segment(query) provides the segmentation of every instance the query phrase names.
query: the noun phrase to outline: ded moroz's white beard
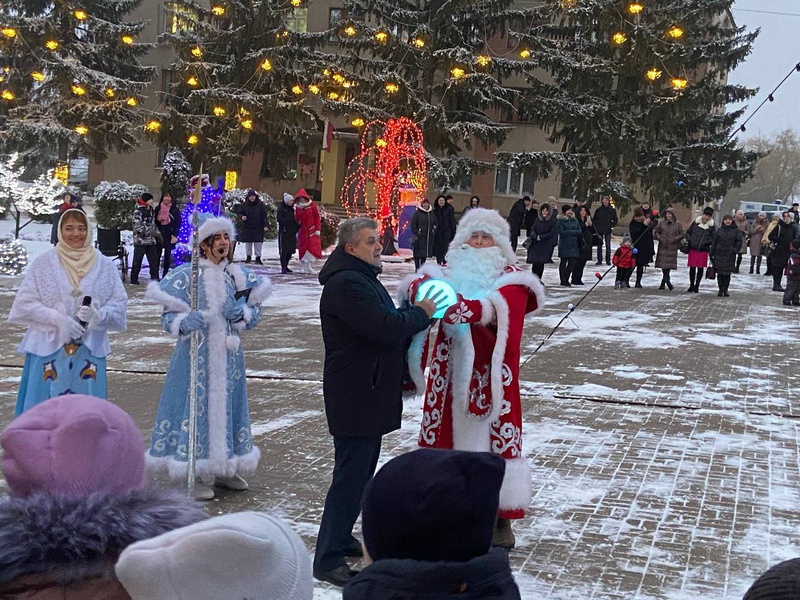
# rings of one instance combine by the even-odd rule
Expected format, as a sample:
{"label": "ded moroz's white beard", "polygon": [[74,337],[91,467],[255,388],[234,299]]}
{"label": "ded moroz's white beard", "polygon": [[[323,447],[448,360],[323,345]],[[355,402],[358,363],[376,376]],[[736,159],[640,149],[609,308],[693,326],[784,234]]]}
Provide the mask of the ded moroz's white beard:
{"label": "ded moroz's white beard", "polygon": [[465,244],[456,248],[451,248],[447,255],[447,277],[454,286],[455,290],[466,298],[474,298],[483,296],[488,292],[494,289],[496,280],[504,273],[504,269],[508,264],[506,258],[499,247],[493,247],[476,249]]}

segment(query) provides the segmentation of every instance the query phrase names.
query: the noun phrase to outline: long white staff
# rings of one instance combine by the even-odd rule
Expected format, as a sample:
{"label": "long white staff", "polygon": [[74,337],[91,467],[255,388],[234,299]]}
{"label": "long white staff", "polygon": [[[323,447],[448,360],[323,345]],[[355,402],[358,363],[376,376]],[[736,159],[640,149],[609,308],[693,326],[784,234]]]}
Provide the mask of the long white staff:
{"label": "long white staff", "polygon": [[[193,330],[190,335],[190,370],[189,393],[188,449],[187,466],[187,484],[189,496],[193,496],[196,482],[196,448],[198,411],[197,402],[197,388],[200,330]],[[197,311],[199,307],[199,238],[198,234],[199,218],[199,213],[197,209],[201,199],[202,181],[202,174],[203,168],[201,164],[193,195],[194,209],[192,213],[192,243],[191,266],[191,311]]]}

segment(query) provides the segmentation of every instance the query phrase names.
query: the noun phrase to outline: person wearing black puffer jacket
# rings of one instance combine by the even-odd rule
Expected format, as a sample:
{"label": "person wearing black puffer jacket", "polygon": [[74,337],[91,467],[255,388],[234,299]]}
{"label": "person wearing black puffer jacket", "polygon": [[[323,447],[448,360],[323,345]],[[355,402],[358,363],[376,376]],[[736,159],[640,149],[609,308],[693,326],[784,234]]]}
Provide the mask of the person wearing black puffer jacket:
{"label": "person wearing black puffer jacket", "polygon": [[245,199],[238,211],[242,221],[240,241],[245,243],[246,253],[246,263],[250,263],[254,251],[256,264],[262,264],[261,254],[264,237],[268,225],[267,220],[267,211],[265,206],[255,191],[250,188]]}
{"label": "person wearing black puffer jacket", "polygon": [[520,600],[520,593],[511,573],[507,552],[500,548],[490,548],[505,466],[501,457],[487,452],[464,452],[449,450],[420,449],[391,459],[375,476],[364,493],[362,522],[366,568],[345,586],[342,600]]}
{"label": "person wearing black puffer jacket", "polygon": [[769,235],[769,240],[776,244],[769,258],[774,268],[772,269],[773,283],[772,291],[784,291],[781,282],[785,266],[791,252],[790,245],[795,236],[795,231],[793,218],[790,212],[784,211],[781,216],[781,219]]}
{"label": "person wearing black puffer jacket", "polygon": [[718,296],[728,297],[731,274],[735,271],[737,254],[743,243],[742,232],[734,221],[733,216],[728,214],[723,217],[721,226],[715,232],[709,254],[713,266],[716,273],[718,286]]}
{"label": "person wearing black puffer jacket", "polygon": [[343,220],[339,225],[337,246],[319,273],[319,282],[324,286],[320,301],[320,316],[325,353],[323,377],[323,394],[329,431],[333,437],[334,461],[333,479],[326,497],[314,559],[314,577],[341,586],[355,575],[345,561],[345,556],[357,556],[361,550],[351,533],[360,511],[360,502],[364,488],[374,472],[380,453],[382,436],[401,427],[402,389],[405,360],[406,340],[429,326],[431,317],[438,308],[431,299],[415,300],[413,307],[397,309],[391,297],[379,280],[382,248],[376,222],[365,217]]}
{"label": "person wearing black puffer jacket", "polygon": [[558,234],[556,221],[551,212],[551,206],[547,203],[543,203],[539,210],[537,219],[534,223],[530,233],[524,244],[527,249],[527,263],[532,264],[532,272],[541,279],[543,275],[545,264],[553,262],[552,257],[554,249],[558,242]]}
{"label": "person wearing black puffer jacket", "polygon": [[715,226],[713,218],[713,208],[705,207],[703,212],[689,227],[685,235],[689,245],[688,261],[690,280],[690,286],[687,292],[699,293],[699,286],[702,280],[705,270],[708,265],[708,253],[711,247],[715,230]]}

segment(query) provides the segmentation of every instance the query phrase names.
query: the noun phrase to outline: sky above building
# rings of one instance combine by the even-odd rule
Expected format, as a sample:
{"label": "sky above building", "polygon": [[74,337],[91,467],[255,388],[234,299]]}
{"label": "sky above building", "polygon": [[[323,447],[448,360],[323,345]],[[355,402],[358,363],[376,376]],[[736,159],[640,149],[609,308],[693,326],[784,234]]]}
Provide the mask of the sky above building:
{"label": "sky above building", "polygon": [[[758,106],[781,81],[800,61],[800,0],[736,0],[732,8],[737,25],[744,26],[749,30],[760,28],[761,32],[754,44],[752,52],[748,59],[730,74],[729,82],[760,88],[759,94],[748,102],[748,108],[740,123],[754,112]],[[774,95],[774,102],[767,102],[746,125],[747,131],[738,135],[748,137],[759,135],[770,136],[788,128],[800,132],[800,72],[794,72]]]}

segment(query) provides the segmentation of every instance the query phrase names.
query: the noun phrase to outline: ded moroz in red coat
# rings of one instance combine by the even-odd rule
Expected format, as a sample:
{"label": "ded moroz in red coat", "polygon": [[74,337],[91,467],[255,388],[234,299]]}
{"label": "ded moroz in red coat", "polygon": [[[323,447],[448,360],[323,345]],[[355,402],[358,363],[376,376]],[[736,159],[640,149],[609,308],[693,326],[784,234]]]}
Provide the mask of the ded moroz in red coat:
{"label": "ded moroz in red coat", "polygon": [[[539,279],[531,273],[510,265],[504,268],[489,288],[465,298],[459,295],[458,302],[445,313],[431,347],[428,328],[413,338],[409,351],[409,372],[417,390],[425,390],[423,413],[419,445],[423,447],[493,452],[506,459],[506,471],[500,494],[500,518],[521,519],[530,503],[532,485],[530,468],[522,450],[522,414],[519,381],[520,346],[525,316],[537,311],[545,299],[544,289]],[[401,290],[407,290],[408,297],[413,297],[422,281],[432,278],[449,281],[459,293],[459,285],[445,269],[431,265],[424,265],[409,285],[401,285]],[[427,382],[423,371],[430,360]]]}
{"label": "ded moroz in red coat", "polygon": [[321,238],[320,239],[321,230],[321,222],[318,208],[302,187],[295,196],[296,203],[295,208],[295,218],[299,225],[299,228],[297,236],[299,257],[302,261],[307,252],[317,259],[322,259]]}

